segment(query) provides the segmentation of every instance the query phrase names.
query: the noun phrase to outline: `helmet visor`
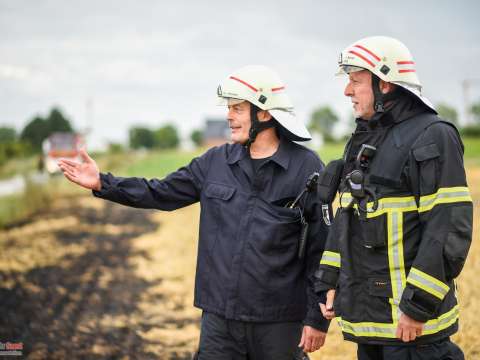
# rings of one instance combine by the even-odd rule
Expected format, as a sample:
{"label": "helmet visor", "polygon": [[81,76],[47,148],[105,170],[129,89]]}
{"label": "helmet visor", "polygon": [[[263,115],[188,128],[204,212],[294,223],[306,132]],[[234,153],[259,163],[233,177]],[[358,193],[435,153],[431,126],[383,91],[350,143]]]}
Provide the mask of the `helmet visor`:
{"label": "helmet visor", "polygon": [[247,100],[240,99],[223,97],[220,97],[219,96],[217,105],[222,106],[231,106],[239,104]]}
{"label": "helmet visor", "polygon": [[347,75],[351,73],[361,71],[366,70],[366,69],[359,67],[351,65],[340,65],[338,70],[336,74],[335,74],[336,76],[343,75]]}

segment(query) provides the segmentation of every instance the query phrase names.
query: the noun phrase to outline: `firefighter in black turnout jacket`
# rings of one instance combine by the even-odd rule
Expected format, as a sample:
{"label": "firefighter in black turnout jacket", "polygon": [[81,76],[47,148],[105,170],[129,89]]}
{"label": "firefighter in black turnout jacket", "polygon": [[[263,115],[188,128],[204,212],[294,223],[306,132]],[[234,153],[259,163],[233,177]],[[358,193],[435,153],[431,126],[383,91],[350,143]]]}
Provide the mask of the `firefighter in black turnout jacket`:
{"label": "firefighter in black turnout jacket", "polygon": [[317,350],[323,345],[329,322],[318,311],[319,299],[313,288],[314,274],[323,250],[328,230],[330,210],[329,205],[320,203],[316,195],[309,193],[317,188],[311,184],[314,174],[324,167],[314,152],[294,142],[308,140],[310,135],[304,124],[296,118],[284,84],[275,72],[264,66],[247,66],[232,73],[218,86],[217,94],[222,105],[228,106],[228,119],[233,143],[213,148],[163,179],[122,178],[99,172],[95,162],[84,153],[84,164],[64,160],[59,164],[69,180],[94,190],[95,196],[133,207],[173,210],[198,202],[201,206],[200,224],[194,305],[203,310],[198,359],[203,360],[232,359],[290,360],[303,357],[303,351],[310,352]]}
{"label": "firefighter in black turnout jacket", "polygon": [[343,159],[330,163],[319,179],[322,196],[331,200],[338,188],[340,203],[317,273],[316,292],[327,294],[326,304],[320,304],[323,315],[328,318],[336,317],[346,339],[358,343],[358,358],[362,360],[373,359],[463,359],[463,352],[448,338],[458,330],[459,307],[457,303],[455,281],[462,269],[471,243],[472,223],[472,201],[467,186],[463,160],[463,145],[455,127],[437,116],[435,109],[422,94],[413,59],[408,49],[400,41],[387,37],[370,37],[355,42],[341,53],[339,73],[348,74],[349,80],[344,94],[352,100],[357,127],[346,147]]}

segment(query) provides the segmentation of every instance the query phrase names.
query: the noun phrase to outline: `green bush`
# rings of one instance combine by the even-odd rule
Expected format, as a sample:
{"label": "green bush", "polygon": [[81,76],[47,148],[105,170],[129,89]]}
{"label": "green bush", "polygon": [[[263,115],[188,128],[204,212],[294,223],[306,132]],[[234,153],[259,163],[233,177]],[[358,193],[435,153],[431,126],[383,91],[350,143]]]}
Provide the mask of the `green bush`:
{"label": "green bush", "polygon": [[463,127],[460,132],[461,132],[462,136],[469,137],[480,137],[480,125],[468,125],[470,126]]}

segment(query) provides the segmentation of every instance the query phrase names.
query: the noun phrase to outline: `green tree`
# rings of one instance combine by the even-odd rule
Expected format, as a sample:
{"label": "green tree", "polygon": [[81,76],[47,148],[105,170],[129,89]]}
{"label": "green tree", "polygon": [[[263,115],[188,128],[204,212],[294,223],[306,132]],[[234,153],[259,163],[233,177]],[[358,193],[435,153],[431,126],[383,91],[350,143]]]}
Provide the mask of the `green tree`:
{"label": "green tree", "polygon": [[16,141],[17,137],[16,131],[14,128],[6,127],[0,127],[0,143],[11,143]]}
{"label": "green tree", "polygon": [[155,142],[155,147],[162,149],[175,148],[178,146],[180,140],[178,135],[177,130],[173,125],[169,124],[156,130],[154,134]]}
{"label": "green tree", "polygon": [[68,119],[64,117],[64,116],[58,108],[52,108],[47,118],[43,118],[39,116],[34,117],[23,129],[20,135],[20,139],[30,145],[34,152],[40,152],[41,150],[43,141],[54,132],[73,132],[73,129]]}
{"label": "green tree", "polygon": [[458,113],[456,109],[445,103],[438,103],[436,107],[438,113],[441,118],[449,121],[456,125],[458,125]]}
{"label": "green tree", "polygon": [[62,114],[62,112],[58,108],[55,107],[51,109],[50,113],[46,119],[47,124],[49,128],[49,134],[56,132],[74,132],[69,120]]}
{"label": "green tree", "polygon": [[190,138],[192,141],[197,147],[202,145],[203,141],[203,133],[202,131],[197,129],[197,130],[192,131],[191,135],[190,133]]}
{"label": "green tree", "polygon": [[333,140],[332,133],[333,129],[335,125],[339,119],[335,112],[328,106],[322,106],[313,111],[311,116],[309,124],[309,129],[313,132],[321,133],[327,141]]}
{"label": "green tree", "polygon": [[48,137],[50,132],[48,124],[46,120],[39,116],[36,116],[25,126],[20,135],[20,139],[30,144],[32,149],[36,152],[40,152],[41,150],[43,140]]}
{"label": "green tree", "polygon": [[129,131],[129,143],[130,147],[134,149],[145,148],[150,149],[154,147],[155,143],[154,132],[148,128],[142,127],[132,127]]}
{"label": "green tree", "polygon": [[480,124],[480,100],[479,100],[470,107],[470,112],[473,116],[475,123]]}

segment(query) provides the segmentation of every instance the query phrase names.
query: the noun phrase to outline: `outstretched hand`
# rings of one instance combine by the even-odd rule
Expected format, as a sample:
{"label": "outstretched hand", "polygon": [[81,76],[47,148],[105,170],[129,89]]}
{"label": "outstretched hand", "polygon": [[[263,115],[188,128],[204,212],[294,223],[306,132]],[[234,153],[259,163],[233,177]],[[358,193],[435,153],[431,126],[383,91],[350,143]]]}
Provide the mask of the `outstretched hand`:
{"label": "outstretched hand", "polygon": [[85,149],[80,149],[80,155],[83,161],[82,163],[66,159],[62,159],[58,161],[58,165],[62,171],[65,177],[72,182],[77,184],[85,188],[98,191],[101,190],[101,185],[99,169],[95,161],[86,153]]}

